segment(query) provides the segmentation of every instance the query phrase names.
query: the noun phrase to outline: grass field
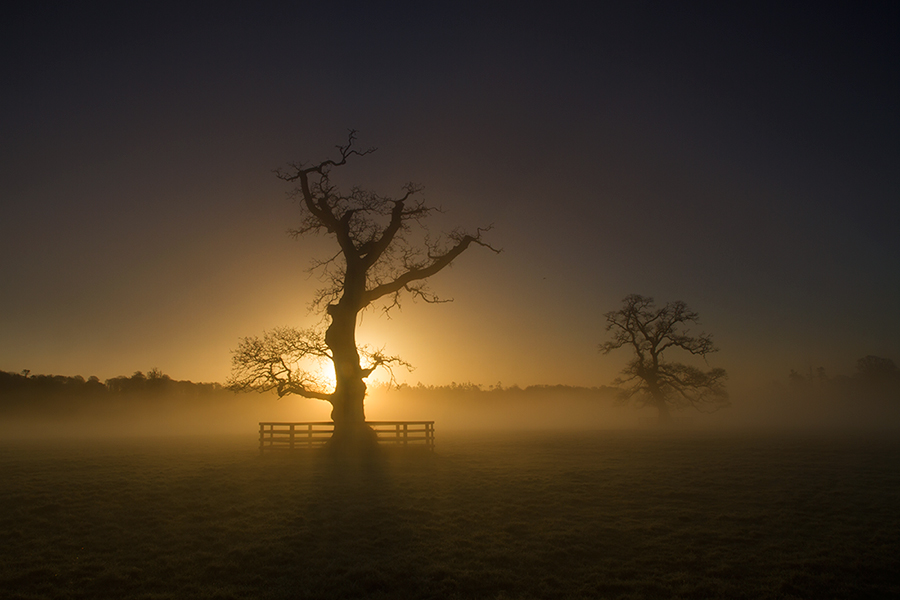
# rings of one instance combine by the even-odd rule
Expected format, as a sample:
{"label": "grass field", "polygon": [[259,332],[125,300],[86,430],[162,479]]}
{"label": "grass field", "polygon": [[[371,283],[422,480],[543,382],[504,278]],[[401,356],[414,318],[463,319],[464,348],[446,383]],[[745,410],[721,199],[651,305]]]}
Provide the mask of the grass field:
{"label": "grass field", "polygon": [[259,457],[253,436],[62,442],[12,441],[0,443],[0,593],[8,598],[820,598],[900,597],[900,443],[895,436],[625,432],[439,435],[436,456],[400,455],[369,464],[335,464],[311,453]]}

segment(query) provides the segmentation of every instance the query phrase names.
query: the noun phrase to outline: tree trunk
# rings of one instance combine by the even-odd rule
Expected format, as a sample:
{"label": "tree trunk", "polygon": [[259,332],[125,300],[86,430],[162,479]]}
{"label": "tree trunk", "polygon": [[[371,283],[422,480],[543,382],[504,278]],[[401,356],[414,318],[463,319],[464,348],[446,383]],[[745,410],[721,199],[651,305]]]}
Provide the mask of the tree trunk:
{"label": "tree trunk", "polygon": [[326,332],[325,341],[331,351],[335,372],[336,387],[332,398],[334,430],[332,441],[333,445],[342,447],[371,446],[376,442],[374,431],[365,424],[364,399],[367,392],[355,339],[355,328],[357,311],[347,308],[347,304],[341,302],[328,308],[332,321]]}
{"label": "tree trunk", "polygon": [[661,424],[670,424],[672,421],[670,410],[664,394],[657,382],[655,375],[646,376],[647,386],[648,390],[653,399],[658,412],[658,422]]}
{"label": "tree trunk", "polygon": [[667,425],[672,423],[672,417],[667,403],[664,398],[660,397],[656,397],[655,399],[658,412],[658,420],[660,424]]}

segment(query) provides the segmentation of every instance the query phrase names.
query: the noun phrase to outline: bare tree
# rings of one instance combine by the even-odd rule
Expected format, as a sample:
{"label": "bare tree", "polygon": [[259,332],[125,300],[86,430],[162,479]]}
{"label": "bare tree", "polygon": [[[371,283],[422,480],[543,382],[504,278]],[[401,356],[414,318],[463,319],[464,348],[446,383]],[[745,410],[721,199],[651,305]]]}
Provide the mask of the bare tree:
{"label": "bare tree", "polygon": [[[336,241],[337,251],[332,257],[315,263],[326,284],[314,297],[312,308],[324,312],[328,323],[324,331],[283,328],[268,332],[262,337],[244,338],[233,355],[232,387],[244,390],[274,390],[281,396],[289,394],[331,402],[335,430],[333,440],[372,440],[373,432],[365,425],[364,400],[366,392],[365,379],[378,367],[409,366],[398,357],[356,345],[356,328],[360,312],[380,301],[386,312],[398,306],[403,292],[428,302],[442,301],[426,288],[425,281],[446,267],[473,244],[499,252],[481,238],[486,229],[468,233],[458,229],[437,238],[430,237],[423,221],[437,210],[420,197],[421,187],[408,182],[397,199],[354,187],[344,193],[332,182],[331,171],[375,150],[356,150],[356,131],[351,131],[346,144],[337,146],[338,157],[311,164],[296,163],[276,173],[279,178],[296,186],[292,193],[303,211],[299,227],[290,233],[295,236],[324,234]],[[312,361],[324,361],[334,367],[334,391],[327,391],[312,370],[303,365]]]}
{"label": "bare tree", "polygon": [[699,322],[699,315],[680,301],[671,302],[658,309],[651,298],[633,294],[624,298],[622,308],[605,314],[607,331],[612,331],[612,339],[599,345],[599,349],[604,355],[625,346],[634,352],[634,356],[613,384],[621,387],[623,399],[635,398],[643,405],[656,407],[661,422],[671,422],[670,407],[678,408],[692,406],[702,411],[711,412],[728,404],[728,395],[723,383],[727,376],[725,369],[715,368],[705,371],[693,366],[664,360],[664,352],[682,350],[705,359],[706,355],[717,351],[709,334],[692,335],[685,325]]}

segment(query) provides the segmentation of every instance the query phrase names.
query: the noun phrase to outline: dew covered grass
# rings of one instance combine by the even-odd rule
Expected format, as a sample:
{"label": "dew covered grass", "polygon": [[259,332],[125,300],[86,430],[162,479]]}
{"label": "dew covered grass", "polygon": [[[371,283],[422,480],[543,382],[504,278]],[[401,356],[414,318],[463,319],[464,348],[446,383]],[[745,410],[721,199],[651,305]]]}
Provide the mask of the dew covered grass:
{"label": "dew covered grass", "polygon": [[372,463],[337,463],[310,452],[259,457],[253,436],[49,442],[32,440],[0,443],[0,589],[8,598],[824,598],[900,597],[900,440],[887,436],[626,432],[439,435],[436,455],[400,454]]}

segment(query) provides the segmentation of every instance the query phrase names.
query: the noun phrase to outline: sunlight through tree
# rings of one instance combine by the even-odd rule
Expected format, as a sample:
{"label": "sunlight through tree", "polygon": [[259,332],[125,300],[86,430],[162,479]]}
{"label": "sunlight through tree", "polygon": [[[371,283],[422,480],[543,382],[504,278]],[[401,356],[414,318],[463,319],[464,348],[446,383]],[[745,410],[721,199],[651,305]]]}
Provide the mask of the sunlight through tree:
{"label": "sunlight through tree", "polygon": [[[423,221],[439,209],[427,205],[419,196],[423,188],[408,182],[397,199],[354,187],[344,193],[332,182],[331,172],[353,158],[368,155],[375,149],[357,150],[354,146],[356,131],[351,131],[346,144],[337,147],[339,157],[307,165],[298,162],[276,173],[281,180],[297,185],[293,192],[303,213],[299,227],[291,232],[295,237],[321,233],[332,237],[339,248],[333,256],[312,266],[321,273],[326,284],[314,297],[313,308],[325,313],[329,322],[325,331],[283,328],[268,332],[262,337],[244,338],[233,355],[232,388],[242,390],[274,390],[281,396],[289,394],[331,402],[334,425],[333,442],[361,444],[374,442],[374,433],[365,425],[364,400],[366,393],[366,379],[376,368],[408,365],[398,357],[387,355],[383,351],[359,347],[355,339],[359,313],[380,300],[385,312],[397,307],[404,292],[429,303],[442,301],[428,290],[425,281],[446,267],[473,244],[500,252],[481,238],[488,228],[470,233],[457,229],[444,236],[430,237]],[[328,392],[309,364],[326,360],[334,369],[334,389]]]}

